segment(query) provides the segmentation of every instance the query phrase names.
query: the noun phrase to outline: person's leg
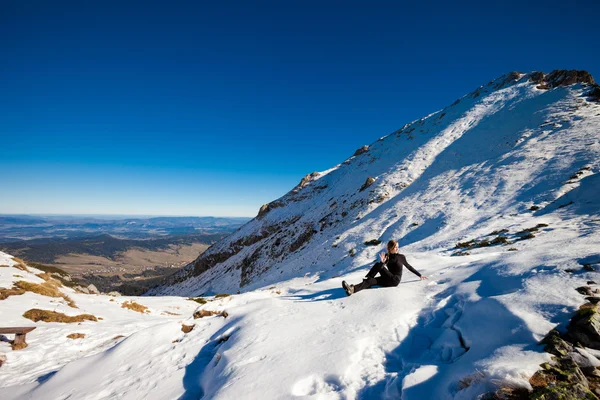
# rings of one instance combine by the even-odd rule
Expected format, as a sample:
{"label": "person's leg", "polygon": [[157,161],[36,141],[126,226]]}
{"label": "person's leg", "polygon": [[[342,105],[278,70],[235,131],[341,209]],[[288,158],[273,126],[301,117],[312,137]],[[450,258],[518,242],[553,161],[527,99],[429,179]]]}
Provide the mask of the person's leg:
{"label": "person's leg", "polygon": [[380,276],[376,278],[377,280],[377,285],[384,287],[392,287],[397,286],[400,282],[400,280],[398,276],[393,274],[385,267],[384,267],[379,271],[380,275]]}
{"label": "person's leg", "polygon": [[366,277],[369,278],[375,278],[376,275],[383,269],[387,269],[383,263],[381,262],[377,262],[370,270],[367,274]]}
{"label": "person's leg", "polygon": [[354,293],[364,289],[367,289],[377,284],[377,279],[375,278],[364,278],[362,282],[356,285],[352,285],[354,286]]}

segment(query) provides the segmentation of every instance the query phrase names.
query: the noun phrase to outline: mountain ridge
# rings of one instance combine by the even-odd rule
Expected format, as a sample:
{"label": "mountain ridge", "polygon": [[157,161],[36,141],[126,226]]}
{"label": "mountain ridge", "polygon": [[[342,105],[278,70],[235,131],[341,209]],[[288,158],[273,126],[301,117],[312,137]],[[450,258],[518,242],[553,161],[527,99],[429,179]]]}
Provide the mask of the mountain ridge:
{"label": "mountain ridge", "polygon": [[[432,229],[455,232],[453,240],[460,239],[460,229],[451,229],[451,220],[465,227],[458,215],[466,213],[458,207],[450,217],[441,212],[411,217],[409,211],[401,215],[390,208],[389,204],[409,200],[410,195],[424,195],[422,185],[434,183],[440,187],[439,176],[457,168],[481,168],[480,164],[493,159],[495,173],[503,171],[502,156],[509,160],[507,168],[511,169],[510,158],[534,142],[553,144],[547,150],[553,152],[557,143],[545,140],[547,128],[568,132],[583,117],[575,115],[580,103],[593,106],[598,86],[588,71],[556,70],[548,74],[511,72],[493,80],[457,100],[451,105],[412,122],[366,146],[361,147],[350,158],[326,171],[309,173],[287,194],[261,207],[257,216],[224,240],[214,245],[164,286],[153,289],[148,294],[182,293],[190,295],[214,291],[252,289],[258,285],[274,283],[280,278],[273,275],[259,283],[259,278],[272,270],[273,265],[287,279],[300,272],[325,275],[334,269],[338,272],[352,270],[356,263],[347,259],[350,253],[369,249],[361,244],[370,239],[385,240],[400,238],[401,245],[410,245],[436,236]],[[529,175],[535,179],[550,180],[557,185],[554,175],[545,178],[535,163],[529,163]],[[460,180],[447,195],[463,192],[464,184],[477,181],[479,174]],[[511,182],[507,179],[490,177],[497,184],[527,186],[527,181]],[[420,247],[429,249],[450,244],[450,239],[428,244],[422,243]],[[465,199],[476,209],[485,201],[465,194]],[[316,256],[308,256],[305,247],[316,240],[321,241],[319,248],[311,247]],[[371,217],[370,229],[357,228],[363,217]],[[538,157],[552,169],[561,168],[555,161]],[[298,259],[291,268],[285,265],[294,257]],[[486,195],[499,191],[491,186]],[[311,268],[318,263],[334,265]],[[308,265],[297,265],[303,257]],[[346,255],[339,251],[342,241]],[[501,199],[505,194],[498,192],[496,196]],[[545,195],[548,199],[553,195],[548,191]],[[504,134],[499,141],[498,132]],[[527,169],[518,168],[521,173]],[[391,220],[395,223],[382,223]]]}

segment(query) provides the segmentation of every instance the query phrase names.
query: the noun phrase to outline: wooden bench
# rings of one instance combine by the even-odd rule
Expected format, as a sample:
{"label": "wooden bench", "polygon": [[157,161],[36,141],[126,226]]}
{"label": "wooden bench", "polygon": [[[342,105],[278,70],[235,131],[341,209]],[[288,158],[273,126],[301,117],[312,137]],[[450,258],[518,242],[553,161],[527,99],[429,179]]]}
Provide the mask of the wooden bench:
{"label": "wooden bench", "polygon": [[15,339],[11,343],[13,350],[18,350],[27,347],[26,338],[26,334],[37,328],[35,327],[8,327],[4,328],[0,327],[0,334],[15,334]]}

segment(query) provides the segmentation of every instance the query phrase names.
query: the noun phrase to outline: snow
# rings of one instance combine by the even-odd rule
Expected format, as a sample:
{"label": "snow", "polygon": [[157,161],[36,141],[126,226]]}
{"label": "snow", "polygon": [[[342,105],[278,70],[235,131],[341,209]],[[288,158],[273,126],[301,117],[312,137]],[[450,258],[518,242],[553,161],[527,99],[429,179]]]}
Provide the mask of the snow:
{"label": "snow", "polygon": [[[34,325],[38,328],[28,335],[29,348],[17,351],[0,342],[7,359],[0,373],[0,398],[57,399],[147,398],[152,399],[288,399],[296,397],[322,399],[472,399],[500,385],[528,387],[528,379],[549,357],[538,343],[551,328],[562,329],[585,297],[573,289],[599,278],[597,272],[582,270],[582,265],[600,263],[599,208],[600,105],[585,100],[585,87],[580,84],[546,91],[537,89],[524,75],[513,82],[501,77],[448,107],[375,142],[366,153],[351,158],[320,175],[301,190],[282,197],[282,203],[207,250],[206,257],[225,251],[244,238],[261,237],[200,275],[193,275],[194,264],[170,284],[151,291],[155,296],[113,298],[105,295],[86,295],[63,289],[80,307],[73,310],[61,300],[30,293],[0,301],[3,326]],[[403,255],[430,281],[421,281],[407,270],[399,287],[370,289],[346,298],[340,282],[358,283],[391,238],[399,239]],[[91,313],[104,319],[80,324],[32,323],[21,315],[34,306],[72,314]],[[513,244],[468,249],[469,255],[454,256],[456,243],[469,240],[492,240],[500,229]],[[0,286],[9,288],[16,279],[41,279],[10,266],[0,268]],[[150,307],[146,315],[119,307],[127,299]],[[228,313],[228,317],[191,318],[197,308]],[[307,228],[317,231],[294,252],[287,250]],[[596,364],[597,351],[581,349],[578,354]],[[201,306],[185,297],[201,295],[211,300]],[[520,231],[538,226],[531,239],[522,240]],[[358,191],[369,175],[377,179],[366,191]],[[86,333],[85,339],[66,340],[67,333]],[[11,257],[0,252],[0,264],[12,265]],[[380,239],[383,246],[366,246],[365,240]],[[196,325],[190,333],[182,333],[181,324]],[[232,293],[228,298],[213,298],[214,293]]]}

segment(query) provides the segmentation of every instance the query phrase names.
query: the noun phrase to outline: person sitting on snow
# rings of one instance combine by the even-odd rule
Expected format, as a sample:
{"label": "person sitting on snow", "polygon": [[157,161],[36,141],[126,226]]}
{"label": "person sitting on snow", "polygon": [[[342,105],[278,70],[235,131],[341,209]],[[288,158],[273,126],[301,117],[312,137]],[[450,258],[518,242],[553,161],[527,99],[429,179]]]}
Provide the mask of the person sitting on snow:
{"label": "person sitting on snow", "polygon": [[[394,287],[399,285],[402,276],[403,266],[422,279],[420,280],[429,279],[422,275],[408,263],[405,256],[399,253],[399,247],[398,242],[394,240],[390,240],[387,245],[388,254],[383,252],[379,254],[380,262],[377,262],[371,269],[361,283],[354,285],[349,285],[346,281],[342,281],[342,286],[349,296],[361,290],[369,288],[376,285],[384,287]],[[381,276],[376,277],[377,273]]]}

